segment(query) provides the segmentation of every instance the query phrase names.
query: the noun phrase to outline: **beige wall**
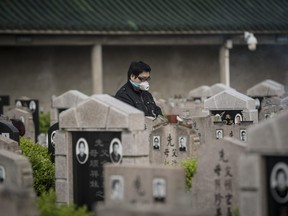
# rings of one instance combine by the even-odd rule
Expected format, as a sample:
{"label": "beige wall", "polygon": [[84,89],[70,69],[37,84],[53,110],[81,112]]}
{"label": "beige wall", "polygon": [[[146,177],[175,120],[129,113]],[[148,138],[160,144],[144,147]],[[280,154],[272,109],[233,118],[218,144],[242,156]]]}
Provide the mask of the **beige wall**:
{"label": "beige wall", "polygon": [[[11,98],[11,104],[17,97],[26,96],[33,98],[39,98],[41,107],[44,107],[44,111],[48,111],[52,94],[59,95],[71,89],[76,89],[88,95],[92,95],[91,70],[91,46],[43,46],[39,47],[26,46],[22,47],[0,47],[0,95],[8,94]],[[202,85],[212,85],[220,81],[219,74],[219,62],[218,58],[219,46],[214,46],[103,46],[104,92],[109,94],[114,95],[118,88],[126,82],[127,78],[127,72],[130,62],[134,60],[142,60],[148,63],[152,68],[151,92],[158,91],[162,97],[166,98],[180,94],[184,97],[190,90]],[[235,46],[230,52],[231,65],[230,69],[231,73],[231,87],[245,94],[247,89],[265,79],[272,79],[283,84],[288,87],[288,46],[273,46],[263,45],[257,47],[257,51],[251,52],[244,46]]]}

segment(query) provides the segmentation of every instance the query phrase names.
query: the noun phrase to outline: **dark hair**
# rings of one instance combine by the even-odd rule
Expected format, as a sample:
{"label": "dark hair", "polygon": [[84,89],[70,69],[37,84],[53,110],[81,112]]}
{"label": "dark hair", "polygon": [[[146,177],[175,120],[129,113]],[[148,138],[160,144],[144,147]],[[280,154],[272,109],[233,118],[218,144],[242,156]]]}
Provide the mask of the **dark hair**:
{"label": "dark hair", "polygon": [[114,149],[115,144],[116,145],[120,146],[118,142],[113,142],[112,146]]}
{"label": "dark hair", "polygon": [[144,71],[147,72],[151,72],[151,69],[149,65],[141,61],[134,61],[132,62],[131,62],[128,72],[128,79],[129,81],[130,77],[132,74],[136,76],[136,77],[140,76],[138,75]]}

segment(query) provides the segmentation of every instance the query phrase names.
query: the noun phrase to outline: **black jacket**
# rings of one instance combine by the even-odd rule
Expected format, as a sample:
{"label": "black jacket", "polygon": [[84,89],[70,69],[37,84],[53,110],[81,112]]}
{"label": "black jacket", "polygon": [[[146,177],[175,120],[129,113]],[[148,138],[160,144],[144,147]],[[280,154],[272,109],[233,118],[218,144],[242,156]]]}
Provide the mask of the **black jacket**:
{"label": "black jacket", "polygon": [[116,94],[115,97],[120,100],[131,105],[132,106],[144,112],[146,116],[150,116],[154,117],[155,116],[162,115],[162,113],[161,108],[157,106],[154,100],[152,94],[147,91],[135,90],[133,86],[130,82],[131,81],[127,81],[127,83],[120,88]]}

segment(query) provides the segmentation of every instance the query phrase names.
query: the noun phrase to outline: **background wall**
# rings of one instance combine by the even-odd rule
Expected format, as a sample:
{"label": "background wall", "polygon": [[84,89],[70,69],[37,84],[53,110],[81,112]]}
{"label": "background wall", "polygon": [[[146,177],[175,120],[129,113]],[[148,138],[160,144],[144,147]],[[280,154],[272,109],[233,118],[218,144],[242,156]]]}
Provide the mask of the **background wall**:
{"label": "background wall", "polygon": [[[88,95],[92,95],[91,70],[91,47],[87,46],[54,46],[30,47],[0,47],[0,95],[10,95],[12,105],[15,99],[24,96],[39,99],[44,111],[49,111],[51,98],[53,94],[57,96],[71,89],[76,89]],[[152,69],[151,76],[151,92],[158,92],[162,98],[167,98],[180,94],[185,97],[189,91],[202,85],[206,85],[210,86],[216,83],[220,82],[219,73],[219,61],[218,56],[219,50],[219,46],[103,46],[104,93],[114,95],[117,90],[127,81],[127,72],[131,61],[136,60],[142,60],[150,65]],[[288,46],[263,46],[257,46],[257,50],[253,52],[249,51],[246,46],[235,46],[230,51],[231,69],[231,87],[245,94],[246,90],[256,84],[266,79],[271,79],[283,84],[288,87]]]}

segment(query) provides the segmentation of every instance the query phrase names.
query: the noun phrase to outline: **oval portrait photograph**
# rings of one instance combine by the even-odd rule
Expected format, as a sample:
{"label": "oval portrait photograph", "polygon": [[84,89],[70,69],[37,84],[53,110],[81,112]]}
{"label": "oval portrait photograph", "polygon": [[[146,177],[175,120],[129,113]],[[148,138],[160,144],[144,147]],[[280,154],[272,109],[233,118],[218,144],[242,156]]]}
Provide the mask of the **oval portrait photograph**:
{"label": "oval portrait photograph", "polygon": [[81,138],[77,141],[76,148],[76,157],[79,163],[81,164],[85,164],[87,162],[89,154],[89,149],[87,141],[83,138]]}
{"label": "oval portrait photograph", "polygon": [[122,162],[122,146],[121,142],[118,138],[114,138],[114,140],[113,138],[110,144],[109,150],[110,158],[112,162],[113,163],[117,164]]}

